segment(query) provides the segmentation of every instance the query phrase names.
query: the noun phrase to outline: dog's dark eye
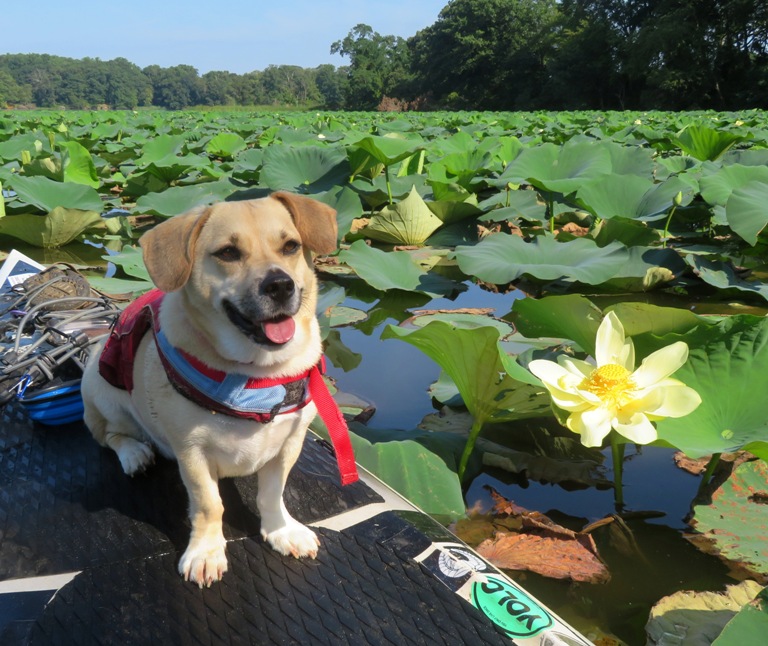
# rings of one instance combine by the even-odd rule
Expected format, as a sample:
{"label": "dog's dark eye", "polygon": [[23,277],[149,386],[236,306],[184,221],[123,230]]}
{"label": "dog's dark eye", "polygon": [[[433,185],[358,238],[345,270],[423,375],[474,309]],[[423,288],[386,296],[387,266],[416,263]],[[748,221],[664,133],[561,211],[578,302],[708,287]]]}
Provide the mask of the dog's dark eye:
{"label": "dog's dark eye", "polygon": [[236,246],[232,245],[228,245],[218,250],[213,253],[213,256],[225,262],[233,262],[237,261],[241,259],[242,255],[240,251]]}
{"label": "dog's dark eye", "polygon": [[295,240],[288,240],[283,246],[282,251],[284,255],[291,255],[297,252],[301,248],[301,244]]}

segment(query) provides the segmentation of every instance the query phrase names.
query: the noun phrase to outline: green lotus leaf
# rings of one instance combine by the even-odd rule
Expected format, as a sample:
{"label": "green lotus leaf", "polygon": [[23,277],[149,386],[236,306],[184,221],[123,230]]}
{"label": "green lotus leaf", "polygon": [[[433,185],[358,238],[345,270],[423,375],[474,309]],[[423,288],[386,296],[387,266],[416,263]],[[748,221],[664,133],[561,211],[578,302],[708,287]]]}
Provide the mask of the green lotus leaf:
{"label": "green lotus leaf", "polygon": [[504,338],[514,332],[514,328],[511,324],[504,320],[481,314],[474,313],[466,311],[433,311],[428,310],[420,312],[416,312],[412,318],[408,319],[408,323],[418,328],[424,327],[434,321],[441,321],[461,329],[474,329],[480,327],[495,327],[499,332],[500,338]]}
{"label": "green lotus leaf", "polygon": [[76,210],[102,212],[102,200],[94,188],[81,184],[57,182],[45,177],[25,177],[14,175],[11,182],[12,188],[16,191],[18,200],[24,203],[32,205],[48,213],[59,207]]}
{"label": "green lotus leaf", "polygon": [[670,307],[662,307],[647,303],[639,302],[624,302],[606,307],[605,312],[614,311],[621,322],[627,336],[634,337],[643,334],[662,336],[670,333],[683,334],[688,332],[700,325],[708,325],[708,322],[688,310]]}
{"label": "green lotus leaf", "polygon": [[614,242],[600,249],[592,240],[581,238],[562,243],[556,241],[554,237],[547,235],[539,236],[529,243],[514,235],[496,234],[487,237],[473,247],[456,247],[455,256],[462,271],[483,281],[499,285],[510,283],[525,274],[541,280],[554,280],[562,278],[593,285],[603,283],[617,274],[629,259],[629,251],[622,245]]}
{"label": "green lotus leaf", "polygon": [[210,182],[188,186],[172,187],[160,192],[143,195],[136,200],[136,211],[143,213],[147,213],[165,217],[170,217],[184,213],[198,206],[224,200],[235,191],[235,186],[226,180],[215,182]]}
{"label": "green lotus leaf", "polygon": [[428,180],[443,183],[455,183],[469,190],[473,181],[479,176],[488,173],[491,166],[491,154],[476,149],[471,151],[450,154],[430,164],[428,168]]}
{"label": "green lotus leaf", "polygon": [[385,166],[390,166],[411,156],[423,147],[422,142],[419,140],[380,136],[368,136],[351,145],[349,149],[362,149],[375,160]]}
{"label": "green lotus leaf", "polygon": [[[636,217],[639,206],[646,194],[653,186],[653,181],[636,175],[609,175],[595,178],[583,184],[577,191],[576,196],[580,205],[598,217],[604,219],[619,217],[630,219]],[[673,205],[671,198],[669,206]]]}
{"label": "green lotus leaf", "polygon": [[100,184],[93,159],[89,151],[76,141],[70,141],[58,145],[61,151],[63,175],[63,181],[88,185],[94,188],[99,188]]}
{"label": "green lotus leaf", "polygon": [[757,182],[768,183],[768,167],[760,166],[746,166],[738,164],[725,166],[710,174],[701,176],[700,182],[701,196],[708,204],[725,207],[733,191],[751,182]]}
{"label": "green lotus leaf", "polygon": [[209,158],[198,155],[189,154],[181,156],[170,155],[152,162],[143,167],[144,172],[151,174],[157,177],[168,184],[188,174],[194,170],[203,170],[211,167],[212,163]]}
{"label": "green lotus leaf", "polygon": [[467,512],[457,472],[457,455],[464,443],[464,439],[448,433],[438,433],[416,430],[411,431],[374,429],[353,422],[350,426],[350,436],[357,463],[377,476],[428,514],[447,520],[462,517]]}
{"label": "green lotus leaf", "polygon": [[[682,590],[662,598],[653,607],[645,629],[649,639],[646,644],[662,644],[667,643],[708,645],[717,643],[715,636],[720,635],[728,623],[733,621],[740,610],[749,603],[763,587],[754,581],[743,581],[739,584],[727,585],[725,592],[698,591]],[[747,639],[730,641],[725,644],[721,641],[721,646],[759,644],[762,640],[758,638],[755,642]]]}
{"label": "green lotus leaf", "polygon": [[513,305],[511,319],[520,333],[529,338],[548,337],[555,339],[571,339],[583,350],[589,354],[594,354],[596,334],[603,317],[600,309],[584,296],[576,295],[566,295],[564,296],[551,296],[540,299],[525,298],[516,300]]}
{"label": "green lotus leaf", "polygon": [[619,175],[634,175],[649,179],[653,177],[655,168],[654,153],[652,149],[645,147],[633,145],[627,146],[609,141],[605,141],[602,145],[606,146],[611,158],[612,173],[614,176]]}
{"label": "green lotus leaf", "polygon": [[761,181],[751,180],[733,191],[726,204],[726,216],[731,229],[751,245],[757,245],[758,236],[768,224],[768,210],[766,206],[768,202],[768,181]]}
{"label": "green lotus leaf", "polygon": [[255,148],[250,148],[236,155],[232,175],[236,178],[254,182],[258,181],[259,176],[259,172],[262,166],[264,150]]}
{"label": "green lotus leaf", "polygon": [[711,260],[695,254],[688,254],[684,256],[685,262],[693,269],[695,274],[705,282],[719,289],[732,289],[757,295],[768,300],[768,284],[762,282],[745,280],[739,277],[731,264],[723,261]]}
{"label": "green lotus leaf", "polygon": [[519,184],[526,182],[540,189],[548,191],[566,194],[574,192],[586,181],[600,175],[611,173],[611,157],[607,148],[598,144],[581,141],[570,141],[562,146],[548,143],[525,149],[507,167],[501,176],[502,180]]}
{"label": "green lotus leaf", "polygon": [[719,637],[712,642],[712,646],[729,646],[735,644],[759,644],[768,632],[768,588],[764,588],[751,602],[743,606],[739,612],[725,627]]}
{"label": "green lotus leaf", "polygon": [[381,339],[398,338],[418,348],[438,364],[456,385],[464,403],[474,419],[476,430],[489,422],[540,416],[543,410],[548,410],[548,399],[540,397],[544,392],[544,387],[520,366],[519,374],[525,373],[525,379],[537,385],[514,379],[508,374],[507,365],[513,362],[499,345],[499,330],[492,325],[472,328],[459,327],[444,321],[434,320],[422,328],[408,329],[388,324],[382,334]]}
{"label": "green lotus leaf", "polygon": [[598,177],[584,184],[577,192],[577,199],[580,205],[595,215],[604,219],[618,217],[643,221],[652,221],[666,217],[679,195],[680,205],[688,205],[695,196],[693,187],[679,178],[674,177],[662,183],[655,184],[649,180],[635,175],[607,175]]}
{"label": "green lotus leaf", "polygon": [[714,325],[701,325],[683,335],[671,334],[657,339],[659,343],[667,344],[681,339],[689,344],[689,356],[687,361],[673,376],[698,392],[703,402],[693,412],[683,418],[667,418],[657,422],[659,438],[696,459],[714,453],[733,452],[743,448],[768,457],[768,422],[762,397],[755,394],[768,392],[768,318],[745,315],[734,315]]}
{"label": "green lotus leaf", "polygon": [[694,505],[694,515],[689,524],[699,533],[689,537],[695,544],[709,553],[714,553],[724,560],[738,564],[740,569],[746,570],[763,579],[768,575],[768,507],[765,502],[768,467],[763,460],[744,463],[737,467],[724,483],[713,494],[709,505]]}
{"label": "green lotus leaf", "polygon": [[247,145],[245,140],[239,134],[228,132],[218,132],[206,145],[205,150],[207,153],[216,157],[231,159],[239,152],[245,149]]}
{"label": "green lotus leaf", "polygon": [[136,161],[137,167],[142,167],[152,163],[156,163],[171,157],[176,157],[182,150],[187,139],[182,135],[159,135],[149,140],[142,147],[142,155]]}
{"label": "green lotus leaf", "polygon": [[67,209],[58,206],[45,216],[21,214],[0,218],[0,234],[20,239],[34,246],[47,248],[63,246],[76,239],[80,234],[98,224],[103,226],[103,220],[98,212],[75,209]]}
{"label": "green lotus leaf", "polygon": [[591,232],[591,236],[599,247],[603,247],[613,242],[619,242],[629,248],[636,246],[646,247],[659,242],[663,233],[658,229],[649,227],[645,222],[617,217],[605,220],[601,220],[594,225]]}
{"label": "green lotus leaf", "polygon": [[357,275],[373,287],[383,291],[397,289],[422,293],[432,296],[443,296],[459,288],[457,284],[438,275],[423,271],[412,259],[407,251],[386,252],[370,247],[363,240],[358,240],[347,249],[339,252],[339,260],[353,268]]}
{"label": "green lotus leaf", "polygon": [[264,151],[260,182],[272,190],[287,190],[304,193],[318,193],[345,184],[350,172],[345,152],[341,149],[314,146],[296,147],[281,145],[271,145]]}
{"label": "green lotus leaf", "polygon": [[140,248],[125,245],[120,253],[106,256],[103,258],[118,266],[129,276],[145,281],[151,281],[150,277],[143,260],[143,255]]}
{"label": "green lotus leaf", "polygon": [[426,239],[438,228],[444,223],[434,215],[413,186],[408,196],[403,200],[391,206],[387,206],[372,216],[368,225],[359,232],[370,239],[393,244],[414,245],[423,244]]}
{"label": "green lotus leaf", "polygon": [[540,202],[537,193],[531,190],[511,190],[506,193],[506,200],[501,202],[501,207],[487,212],[478,218],[481,222],[494,222],[515,221],[519,218],[533,222],[546,222],[546,206]]}
{"label": "green lotus leaf", "polygon": [[469,218],[475,218],[482,215],[483,211],[478,207],[476,197],[474,194],[462,201],[449,200],[426,202],[429,209],[440,219],[443,224],[451,224]]}
{"label": "green lotus leaf", "polygon": [[34,157],[42,151],[44,146],[37,133],[33,132],[27,132],[29,133],[19,134],[5,141],[0,141],[0,160],[5,162],[16,161],[21,162],[25,152]]}
{"label": "green lotus leaf", "polygon": [[696,159],[714,161],[718,159],[723,155],[735,144],[746,139],[744,135],[711,128],[697,124],[693,124],[686,127],[670,139],[685,152]]}

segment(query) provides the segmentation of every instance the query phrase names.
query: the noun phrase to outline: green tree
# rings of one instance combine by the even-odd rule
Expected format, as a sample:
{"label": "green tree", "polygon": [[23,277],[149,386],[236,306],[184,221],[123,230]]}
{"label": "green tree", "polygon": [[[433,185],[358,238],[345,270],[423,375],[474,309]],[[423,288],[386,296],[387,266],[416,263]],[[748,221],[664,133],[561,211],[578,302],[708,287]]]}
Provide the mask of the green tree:
{"label": "green tree", "polygon": [[267,102],[274,105],[305,105],[310,102],[320,100],[314,73],[310,70],[296,66],[288,65],[271,65],[263,71],[261,79]]}
{"label": "green tree", "polygon": [[345,98],[348,82],[348,76],[349,72],[348,68],[343,67],[339,68],[329,64],[325,64],[316,68],[316,84],[325,108],[333,110],[337,110],[345,107]]}
{"label": "green tree", "polygon": [[494,109],[532,108],[537,106],[548,79],[547,64],[556,43],[557,3],[553,0],[451,0],[440,13],[437,22],[411,38],[412,60],[418,91],[423,94],[431,93],[439,103],[465,108]]}
{"label": "green tree", "polygon": [[196,69],[188,65],[179,65],[168,68],[162,68],[156,65],[152,65],[144,69],[144,73],[149,79],[152,85],[153,97],[153,104],[171,110],[177,110],[201,103],[201,82]]}
{"label": "green tree", "polygon": [[237,103],[235,81],[238,75],[225,71],[211,71],[206,73],[201,77],[202,91],[201,103],[205,105],[216,105],[220,106],[231,105]]}
{"label": "green tree", "polygon": [[350,59],[350,64],[347,70],[347,84],[345,88],[345,104],[348,109],[359,110],[374,109],[384,96],[398,96],[404,88],[408,80],[410,61],[410,53],[406,41],[400,37],[381,35],[366,24],[357,24],[343,40],[334,42],[331,46],[331,54],[337,53]]}
{"label": "green tree", "polygon": [[150,104],[152,95],[151,84],[148,78],[144,75],[139,67],[124,58],[117,58],[105,63],[106,75],[104,102],[114,109],[131,109],[135,107]]}
{"label": "green tree", "polygon": [[32,102],[32,91],[30,85],[20,85],[7,70],[0,68],[0,105],[13,104],[23,104]]}

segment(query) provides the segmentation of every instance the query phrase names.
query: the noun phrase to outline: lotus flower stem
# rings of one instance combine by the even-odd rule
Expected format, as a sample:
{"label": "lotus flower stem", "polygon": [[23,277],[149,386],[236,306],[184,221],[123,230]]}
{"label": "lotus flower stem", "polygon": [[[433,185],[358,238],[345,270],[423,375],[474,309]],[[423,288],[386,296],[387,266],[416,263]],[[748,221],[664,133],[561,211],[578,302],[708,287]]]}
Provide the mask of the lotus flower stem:
{"label": "lotus flower stem", "polygon": [[614,430],[610,435],[612,454],[612,459],[614,479],[614,501],[616,510],[620,512],[624,508],[623,487],[623,470],[624,448],[624,443],[619,442],[619,436]]}

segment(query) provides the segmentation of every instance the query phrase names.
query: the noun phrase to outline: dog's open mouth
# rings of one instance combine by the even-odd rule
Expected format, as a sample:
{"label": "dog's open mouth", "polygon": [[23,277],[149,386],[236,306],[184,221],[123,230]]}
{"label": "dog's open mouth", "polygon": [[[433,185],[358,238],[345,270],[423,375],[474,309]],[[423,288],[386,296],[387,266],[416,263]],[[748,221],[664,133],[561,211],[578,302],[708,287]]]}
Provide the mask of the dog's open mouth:
{"label": "dog's open mouth", "polygon": [[293,317],[285,315],[262,321],[252,321],[247,318],[229,301],[223,301],[223,307],[230,321],[244,334],[257,343],[265,345],[273,345],[277,346],[286,344],[294,337],[296,325]]}

